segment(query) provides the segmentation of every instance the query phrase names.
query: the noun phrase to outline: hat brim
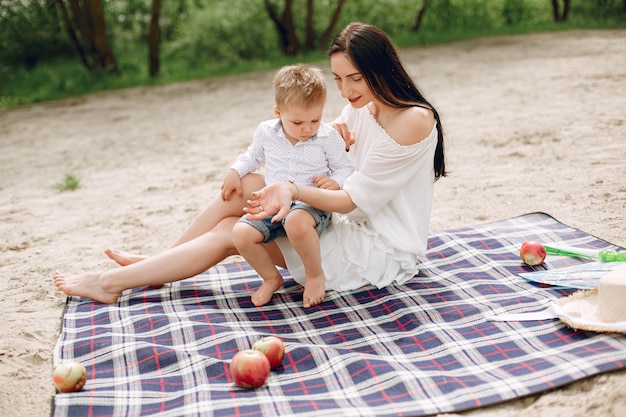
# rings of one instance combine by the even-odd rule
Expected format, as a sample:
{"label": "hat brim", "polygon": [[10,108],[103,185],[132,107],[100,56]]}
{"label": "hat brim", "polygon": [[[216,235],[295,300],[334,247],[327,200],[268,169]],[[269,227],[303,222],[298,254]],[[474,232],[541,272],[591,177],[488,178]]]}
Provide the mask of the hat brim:
{"label": "hat brim", "polygon": [[626,321],[614,322],[607,322],[600,319],[598,315],[598,290],[578,291],[567,297],[558,300],[555,306],[556,313],[560,320],[572,328],[578,330],[585,330],[597,332],[613,332],[626,333]]}

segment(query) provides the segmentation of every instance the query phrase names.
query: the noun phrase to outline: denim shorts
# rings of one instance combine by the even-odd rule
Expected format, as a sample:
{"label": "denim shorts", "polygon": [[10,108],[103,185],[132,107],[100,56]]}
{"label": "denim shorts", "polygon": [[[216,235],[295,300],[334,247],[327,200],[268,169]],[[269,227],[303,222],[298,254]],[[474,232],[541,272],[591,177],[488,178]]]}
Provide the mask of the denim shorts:
{"label": "denim shorts", "polygon": [[291,206],[288,214],[283,217],[280,221],[274,223],[270,222],[274,215],[268,216],[267,218],[260,220],[248,220],[248,214],[242,216],[239,222],[247,223],[263,234],[264,238],[263,243],[267,243],[272,241],[279,237],[287,236],[284,227],[284,223],[289,214],[290,213],[295,210],[305,210],[312,216],[316,224],[315,229],[318,235],[327,228],[332,217],[332,212],[325,211],[316,209],[309,205],[301,202],[293,202]]}

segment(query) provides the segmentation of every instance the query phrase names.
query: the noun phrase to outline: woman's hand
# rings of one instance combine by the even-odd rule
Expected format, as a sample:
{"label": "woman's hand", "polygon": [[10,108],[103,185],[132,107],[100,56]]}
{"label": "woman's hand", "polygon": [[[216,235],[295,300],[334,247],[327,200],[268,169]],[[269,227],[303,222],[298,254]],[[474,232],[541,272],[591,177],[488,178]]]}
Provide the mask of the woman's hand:
{"label": "woman's hand", "polygon": [[344,140],[346,144],[345,148],[347,152],[350,149],[351,145],[355,143],[355,139],[354,134],[348,127],[346,123],[333,123],[332,125],[340,134]]}
{"label": "woman's hand", "polygon": [[274,183],[266,186],[262,189],[252,193],[252,199],[247,201],[248,206],[243,208],[244,212],[248,214],[250,220],[262,220],[275,213],[276,213],[270,221],[275,222],[280,221],[289,212],[294,196],[294,191],[298,195],[296,185],[285,181]]}

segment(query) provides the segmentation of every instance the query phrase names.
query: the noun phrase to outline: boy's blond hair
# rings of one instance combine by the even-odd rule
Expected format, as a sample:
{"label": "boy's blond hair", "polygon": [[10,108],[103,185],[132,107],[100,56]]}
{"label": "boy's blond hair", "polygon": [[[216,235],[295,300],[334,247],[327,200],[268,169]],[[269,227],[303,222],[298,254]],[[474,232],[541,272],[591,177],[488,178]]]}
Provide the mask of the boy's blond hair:
{"label": "boy's blond hair", "polygon": [[326,89],[325,80],[322,71],[318,68],[302,64],[293,65],[282,67],[274,77],[275,102],[278,108],[293,107],[308,108],[325,102],[326,96]]}

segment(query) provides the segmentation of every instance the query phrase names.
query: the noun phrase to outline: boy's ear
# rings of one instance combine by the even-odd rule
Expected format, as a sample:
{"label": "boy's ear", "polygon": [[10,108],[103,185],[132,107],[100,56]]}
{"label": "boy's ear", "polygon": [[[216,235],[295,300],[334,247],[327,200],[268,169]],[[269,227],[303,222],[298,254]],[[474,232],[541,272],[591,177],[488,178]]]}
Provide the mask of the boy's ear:
{"label": "boy's ear", "polygon": [[279,109],[277,105],[274,105],[273,109],[274,111],[274,115],[277,116],[275,117],[280,119],[281,115],[280,109]]}

